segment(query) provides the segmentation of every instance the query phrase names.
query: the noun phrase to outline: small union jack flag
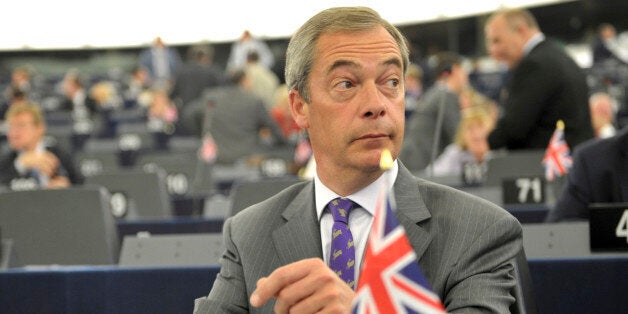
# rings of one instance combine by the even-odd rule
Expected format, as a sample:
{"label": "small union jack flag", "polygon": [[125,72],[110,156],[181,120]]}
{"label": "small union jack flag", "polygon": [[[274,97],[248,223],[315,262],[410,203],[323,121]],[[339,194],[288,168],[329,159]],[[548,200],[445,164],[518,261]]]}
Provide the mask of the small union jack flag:
{"label": "small union jack flag", "polygon": [[207,132],[203,137],[202,143],[201,147],[199,151],[199,158],[203,161],[207,163],[212,163],[216,160],[217,156],[218,150],[217,146],[211,134]]}
{"label": "small union jack flag", "polygon": [[545,169],[545,176],[547,180],[551,182],[557,177],[564,176],[572,165],[572,161],[569,148],[564,138],[564,123],[559,119],[556,129],[551,138],[542,161]]}
{"label": "small union jack flag", "polygon": [[305,136],[301,135],[300,134],[299,139],[295,150],[294,159],[295,163],[299,165],[303,165],[307,163],[312,154],[312,150],[311,145],[309,141]]}
{"label": "small union jack flag", "polygon": [[382,189],[376,209],[372,228],[367,245],[364,262],[353,303],[353,313],[367,313],[371,314],[382,313],[445,313],[445,309],[438,296],[430,288],[420,269],[416,255],[409,242],[403,228],[396,219],[392,209],[394,205],[394,199],[392,192],[386,193],[386,189]]}

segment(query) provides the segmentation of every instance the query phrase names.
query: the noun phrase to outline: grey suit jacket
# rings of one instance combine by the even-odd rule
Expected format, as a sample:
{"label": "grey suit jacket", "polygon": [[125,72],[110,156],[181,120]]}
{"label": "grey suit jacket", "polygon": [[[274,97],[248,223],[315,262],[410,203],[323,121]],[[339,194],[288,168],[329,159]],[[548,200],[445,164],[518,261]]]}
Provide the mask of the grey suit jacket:
{"label": "grey suit jacket", "polygon": [[283,134],[272,118],[265,106],[262,99],[238,86],[232,85],[214,88],[207,91],[203,96],[205,101],[211,104],[211,108],[206,114],[206,122],[218,148],[217,162],[230,164],[235,162],[239,159],[266,152],[264,145],[259,140],[258,132],[265,127],[269,128],[275,140],[283,144],[284,139]]}
{"label": "grey suit jacket", "polygon": [[[427,91],[422,100],[420,100],[416,110],[409,118],[400,159],[404,160],[406,166],[413,171],[424,170],[431,162],[436,131],[439,133],[439,142],[435,157],[437,157],[443,152],[446,147],[454,141],[456,131],[460,121],[459,96],[455,93],[451,91],[442,83],[437,83]],[[442,119],[442,125],[438,125],[438,119]],[[442,117],[438,116],[442,113]]]}
{"label": "grey suit jacket", "polygon": [[[397,215],[418,257],[420,266],[433,289],[441,298],[448,312],[481,312],[508,313],[510,304],[515,301],[510,292],[515,284],[511,260],[522,247],[521,227],[516,219],[504,210],[489,202],[454,189],[416,178],[400,163],[399,173],[394,186],[397,208]],[[323,256],[320,237],[319,223],[316,217],[313,182],[305,182],[289,187],[272,198],[248,208],[226,221],[223,229],[226,250],[221,260],[222,267],[207,298],[197,300],[196,313],[272,313],[274,301],[268,303],[262,308],[252,308],[248,300],[259,278],[268,275],[278,267],[307,258]]]}

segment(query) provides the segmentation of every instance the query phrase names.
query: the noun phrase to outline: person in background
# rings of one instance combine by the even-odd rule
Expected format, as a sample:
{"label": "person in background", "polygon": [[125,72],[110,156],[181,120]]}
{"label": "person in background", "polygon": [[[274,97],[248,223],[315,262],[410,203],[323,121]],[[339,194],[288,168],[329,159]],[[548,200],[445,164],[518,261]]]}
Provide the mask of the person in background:
{"label": "person in background", "polygon": [[156,37],[150,47],[141,51],[139,57],[139,65],[147,69],[150,75],[153,87],[163,89],[169,90],[174,83],[176,73],[182,62],[178,51],[171,47],[167,46],[161,37]]}
{"label": "person in background", "polygon": [[590,96],[589,101],[591,119],[596,138],[605,138],[613,136],[617,133],[615,126],[615,118],[617,110],[616,102],[608,93],[598,92]]}
{"label": "person in background", "polygon": [[611,23],[603,23],[598,26],[597,33],[592,43],[593,60],[594,66],[596,65],[603,64],[609,61],[619,64],[628,65],[628,46],[619,40],[616,29]]}
{"label": "person in background", "polygon": [[485,23],[486,45],[489,53],[495,60],[506,63],[510,71],[510,77],[506,86],[507,96],[501,105],[503,110],[495,128],[488,137],[491,149],[505,148],[509,150],[526,149],[545,149],[554,131],[558,120],[563,120],[565,124],[565,140],[572,149],[580,143],[594,137],[588,105],[588,87],[584,72],[562,48],[544,37],[533,15],[525,9],[511,9],[495,12]]}
{"label": "person in background", "polygon": [[468,74],[462,64],[462,59],[456,54],[449,52],[442,52],[437,55],[437,64],[435,70],[436,82],[425,93],[408,123],[408,128],[401,156],[409,169],[416,171],[425,169],[436,157],[442,153],[446,146],[453,142],[457,126],[460,120],[460,106],[459,95],[468,86]]}
{"label": "person in background", "polygon": [[170,98],[165,90],[161,89],[153,89],[151,93],[151,100],[150,104],[148,108],[148,115],[149,124],[151,120],[159,121],[164,124],[174,126],[178,119],[178,112],[177,108],[173,102]]}
{"label": "person in background", "polygon": [[[195,302],[196,313],[350,313],[355,288],[379,192],[384,186],[385,176],[379,165],[383,149],[390,150],[393,160],[397,158],[404,137],[404,74],[409,62],[406,40],[396,28],[371,9],[363,7],[338,7],[325,10],[313,16],[292,36],[286,54],[286,76],[293,116],[299,125],[308,131],[316,162],[314,179],[294,185],[267,200],[247,208],[225,221],[223,229],[225,248],[221,261],[221,269],[208,296]],[[516,282],[511,259],[522,249],[521,228],[516,219],[503,209],[469,194],[414,177],[397,159],[386,175],[391,177],[386,188],[394,188],[397,218],[404,228],[429,283],[448,311],[508,313],[514,298],[511,294]],[[331,269],[332,250],[333,201],[354,203],[347,217],[356,257],[341,272],[355,279],[346,281]]]}
{"label": "person in background", "polygon": [[259,63],[263,66],[269,69],[272,69],[275,62],[273,53],[272,52],[265,41],[254,37],[249,30],[245,30],[239,39],[232,44],[227,63],[227,73],[233,74],[235,71],[243,69],[246,65],[247,61],[247,57],[249,53],[255,51],[259,57]]}
{"label": "person in background", "polygon": [[28,99],[29,95],[32,91],[31,74],[31,69],[27,66],[19,66],[14,69],[11,73],[11,81],[9,85],[5,88],[4,93],[5,103],[9,104],[13,102],[16,95],[25,99]]}
{"label": "person in background", "polygon": [[405,80],[406,88],[405,92],[406,98],[406,118],[410,118],[418,106],[419,101],[423,93],[423,71],[418,64],[411,63],[409,66],[405,76]]}
{"label": "person in background", "polygon": [[92,86],[89,91],[89,97],[94,101],[95,111],[110,110],[114,110],[119,109],[122,105],[122,100],[118,93],[118,92],[113,82],[108,81],[100,81]]}
{"label": "person in background", "polygon": [[435,160],[434,164],[428,167],[430,172],[435,176],[461,176],[465,166],[470,164],[482,166],[490,159],[492,154],[489,148],[487,140],[489,134],[494,125],[495,121],[486,108],[479,104],[474,105],[462,110],[462,117],[457,130],[454,142],[446,147],[443,153]]}
{"label": "person in background", "polygon": [[137,64],[132,70],[125,87],[123,95],[125,108],[133,108],[138,107],[143,108],[148,107],[150,100],[150,90],[151,86],[150,75],[147,69]]}
{"label": "person in background", "polygon": [[282,132],[285,138],[290,142],[295,143],[301,131],[301,129],[292,116],[291,112],[289,96],[287,86],[284,84],[276,88],[275,92],[273,105],[270,113],[273,119]]}
{"label": "person in background", "polygon": [[[200,103],[205,114],[203,124],[193,127],[199,130],[202,138],[207,131],[212,135],[218,150],[216,162],[224,164],[233,164],[240,161],[249,161],[272,150],[275,144],[283,144],[285,140],[280,129],[273,120],[263,101],[251,92],[250,82],[245,71],[241,70],[232,75],[232,84],[211,89],[205,92]],[[259,134],[263,130],[269,130],[267,138],[261,138]],[[200,122],[192,119],[193,123]]]}
{"label": "person in background", "polygon": [[74,120],[78,121],[91,119],[91,115],[96,111],[96,103],[92,97],[88,93],[85,89],[83,81],[78,71],[73,69],[67,72],[62,82],[62,88],[65,98],[61,104],[61,110],[71,111]]}
{"label": "person in background", "polygon": [[259,59],[259,54],[255,51],[251,51],[247,56],[247,63],[244,70],[250,83],[250,91],[262,99],[269,110],[271,109],[274,99],[273,99],[275,91],[279,85],[279,80],[275,73],[265,66],[260,64]]}
{"label": "person in background", "polygon": [[198,44],[200,45],[191,46],[188,51],[188,62],[182,65],[176,74],[174,86],[170,95],[173,100],[177,103],[180,109],[184,107],[202,95],[202,92],[206,89],[226,84],[226,78],[222,70],[213,63],[214,59],[214,49],[212,45],[208,44]]}
{"label": "person in background", "polygon": [[6,120],[8,127],[8,132],[7,136],[10,149],[0,154],[0,183],[11,189],[50,188],[59,188],[66,187],[72,184],[79,184],[83,183],[83,178],[77,169],[71,156],[59,147],[46,145],[43,140],[46,130],[45,123],[39,106],[29,102],[23,102],[12,106],[6,114]]}
{"label": "person in background", "polygon": [[573,157],[573,165],[568,174],[557,201],[554,207],[550,209],[546,218],[546,222],[553,222],[579,220],[588,220],[589,216],[588,206],[593,203],[613,203],[628,202],[628,127],[624,127],[617,135],[603,139],[592,139],[583,143],[574,150]]}

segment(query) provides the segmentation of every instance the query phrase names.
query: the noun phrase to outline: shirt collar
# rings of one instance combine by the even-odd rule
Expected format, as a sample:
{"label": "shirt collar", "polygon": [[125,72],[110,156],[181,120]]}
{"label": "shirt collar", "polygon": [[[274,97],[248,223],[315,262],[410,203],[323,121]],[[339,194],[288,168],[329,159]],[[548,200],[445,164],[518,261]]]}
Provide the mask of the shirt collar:
{"label": "shirt collar", "polygon": [[[36,145],[34,149],[35,152],[37,153],[41,153],[45,151],[46,151],[46,146],[43,140],[40,140]],[[24,150],[18,150],[19,155],[20,154],[25,153]]]}
{"label": "shirt collar", "polygon": [[[395,160],[391,169],[382,175],[372,183],[363,189],[346,197],[350,199],[366,210],[370,214],[374,216],[375,208],[381,187],[385,180],[385,175],[388,175],[387,189],[391,189],[398,174],[398,162]],[[315,199],[317,215],[319,222],[327,204],[332,200],[340,196],[324,185],[321,181],[316,172],[314,177],[315,193]]]}
{"label": "shirt collar", "polygon": [[528,40],[524,46],[524,51],[523,49],[524,56],[527,56],[533,48],[537,46],[540,42],[541,42],[546,39],[545,38],[544,34],[539,32],[533,36]]}

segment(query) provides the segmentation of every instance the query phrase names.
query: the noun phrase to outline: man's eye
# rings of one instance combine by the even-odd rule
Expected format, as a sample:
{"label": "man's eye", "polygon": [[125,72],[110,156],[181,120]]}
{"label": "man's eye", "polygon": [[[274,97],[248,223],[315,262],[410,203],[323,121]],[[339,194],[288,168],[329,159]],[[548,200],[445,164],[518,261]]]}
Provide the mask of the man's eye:
{"label": "man's eye", "polygon": [[396,79],[391,79],[387,81],[387,85],[390,87],[395,87],[399,86],[400,82],[399,79],[398,79],[394,78]]}
{"label": "man's eye", "polygon": [[342,81],[336,84],[336,88],[344,90],[351,88],[354,85],[349,81]]}

